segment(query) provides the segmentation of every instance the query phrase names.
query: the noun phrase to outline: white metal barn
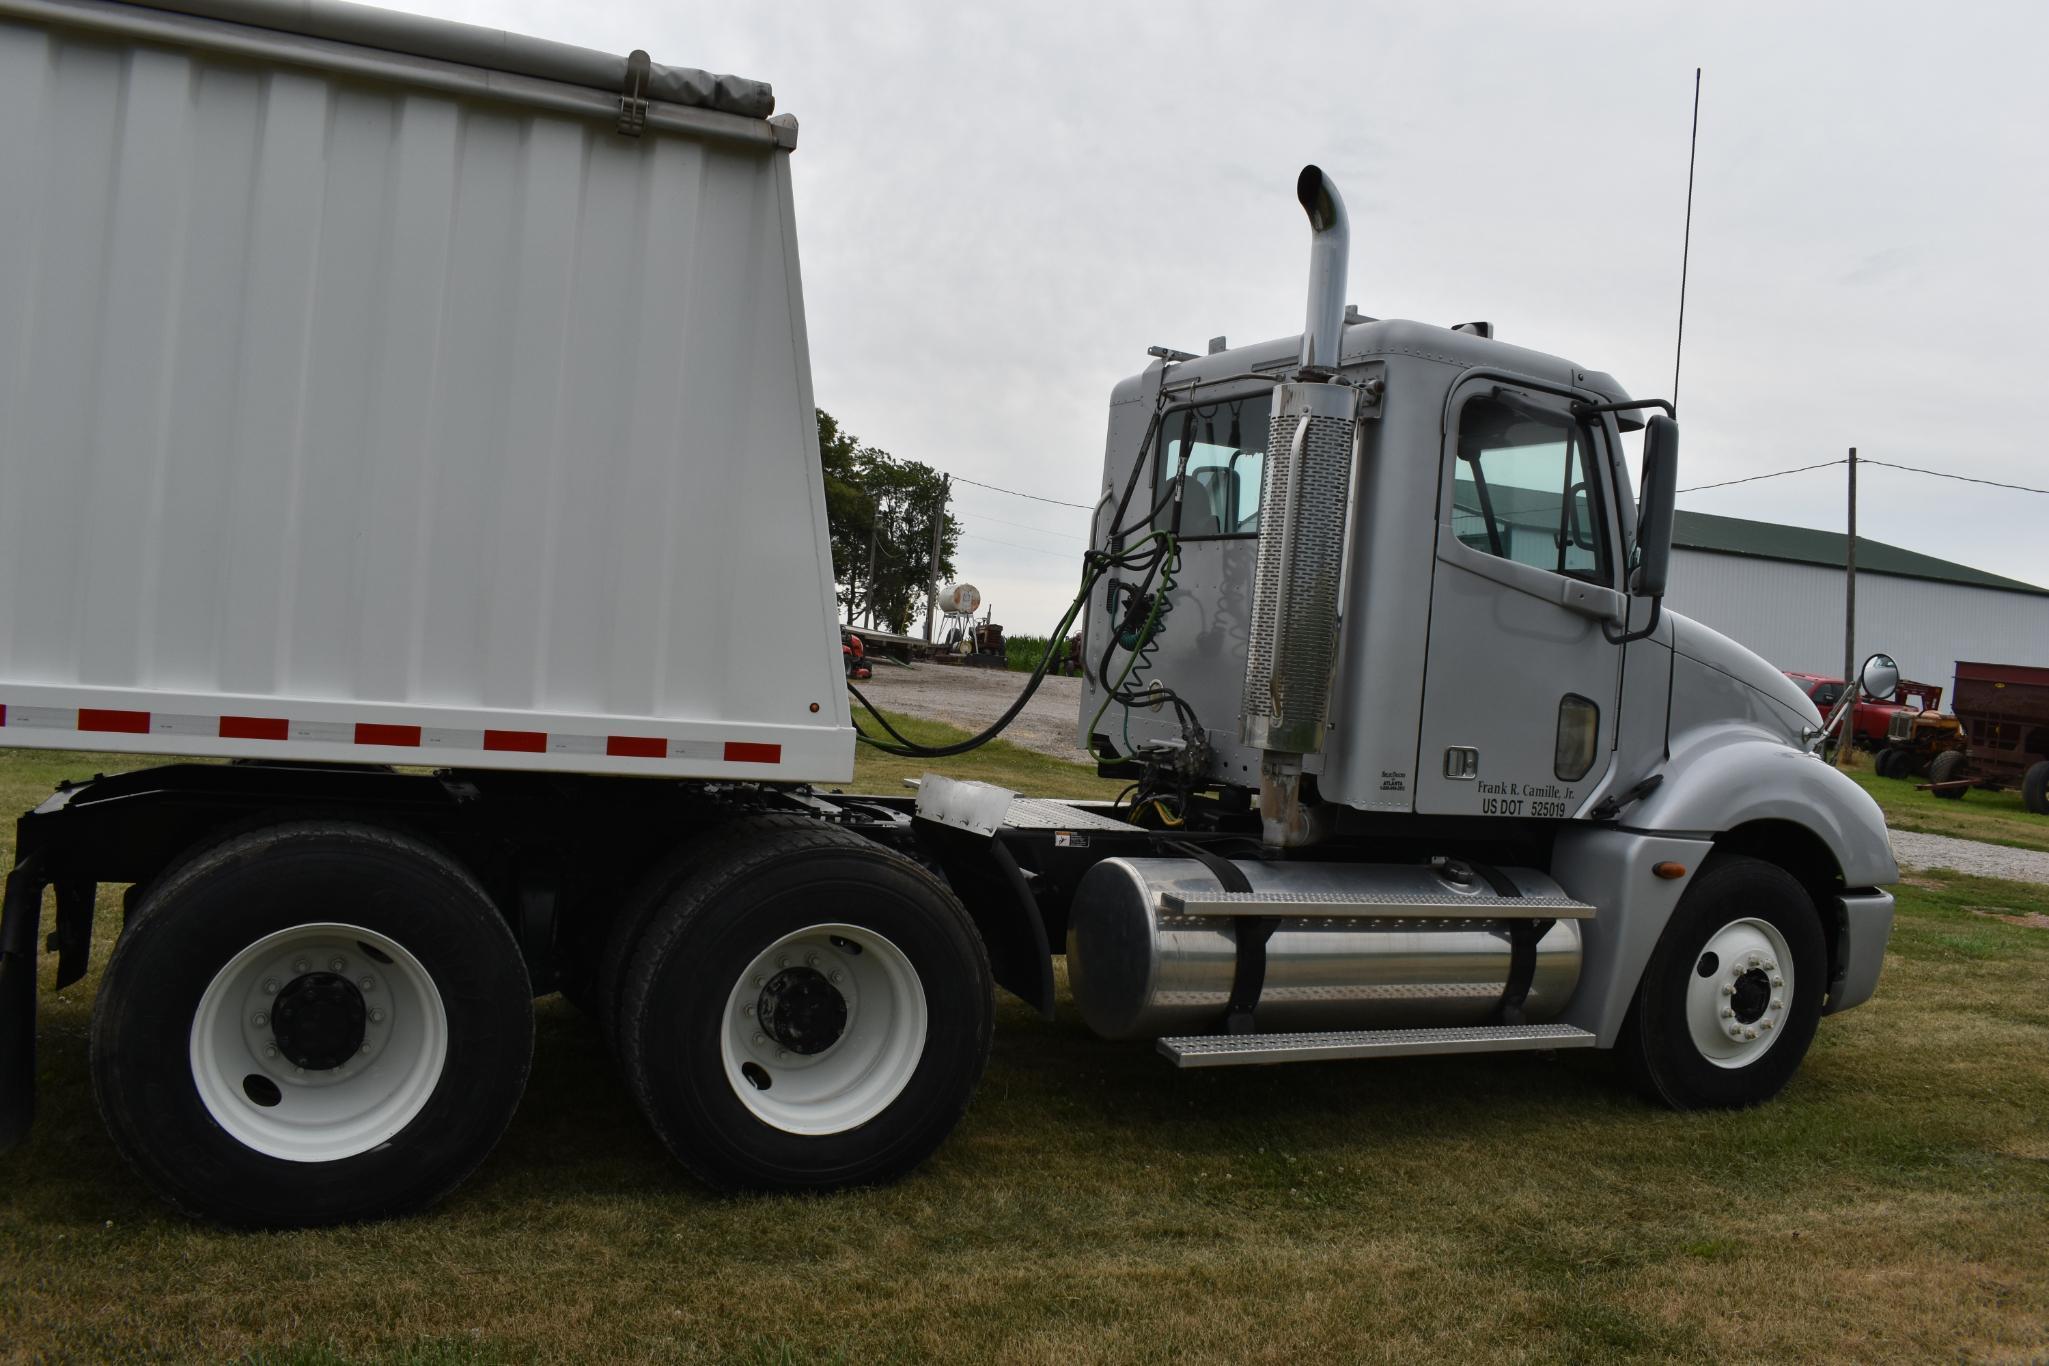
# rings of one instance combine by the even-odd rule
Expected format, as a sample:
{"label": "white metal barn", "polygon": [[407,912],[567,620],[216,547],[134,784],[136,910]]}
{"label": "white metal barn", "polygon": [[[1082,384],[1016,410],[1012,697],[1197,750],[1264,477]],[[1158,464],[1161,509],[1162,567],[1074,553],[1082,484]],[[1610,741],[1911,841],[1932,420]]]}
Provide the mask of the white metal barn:
{"label": "white metal barn", "polygon": [[[1679,510],[1674,527],[1669,606],[1732,637],[1786,670],[1839,675],[1843,664],[1845,535],[1833,532]],[[1896,658],[1906,678],[1943,686],[1947,703],[1957,659],[1970,659],[2039,666],[2049,665],[2049,590],[1859,536],[1858,543],[1856,657],[1881,649]]]}

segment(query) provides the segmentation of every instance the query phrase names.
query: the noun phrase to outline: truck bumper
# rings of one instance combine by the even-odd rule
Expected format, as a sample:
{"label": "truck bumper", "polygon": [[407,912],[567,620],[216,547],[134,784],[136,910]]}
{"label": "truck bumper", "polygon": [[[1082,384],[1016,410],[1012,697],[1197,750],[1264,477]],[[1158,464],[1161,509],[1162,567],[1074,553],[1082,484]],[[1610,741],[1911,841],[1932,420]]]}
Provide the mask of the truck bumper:
{"label": "truck bumper", "polygon": [[1889,892],[1874,889],[1846,894],[1837,898],[1838,928],[1836,967],[1824,1013],[1831,1014],[1862,1004],[1874,994],[1883,964],[1884,955],[1894,917],[1894,898]]}

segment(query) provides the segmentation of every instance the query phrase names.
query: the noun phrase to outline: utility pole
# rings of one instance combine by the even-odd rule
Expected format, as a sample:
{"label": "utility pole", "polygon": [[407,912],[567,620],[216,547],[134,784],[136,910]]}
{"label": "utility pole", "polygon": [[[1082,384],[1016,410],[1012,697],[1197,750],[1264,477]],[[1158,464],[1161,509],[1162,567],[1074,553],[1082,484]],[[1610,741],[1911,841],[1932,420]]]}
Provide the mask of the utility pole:
{"label": "utility pole", "polygon": [[[865,584],[866,606],[866,624],[871,630],[874,624],[877,541],[877,529],[881,516],[879,499],[871,493],[871,526],[868,541],[867,574]],[[852,610],[850,605],[850,625],[852,618]]]}
{"label": "utility pole", "polygon": [[1854,741],[1855,708],[1862,685],[1855,671],[1856,661],[1854,640],[1857,536],[1857,449],[1851,446],[1848,452],[1848,507],[1847,514],[1844,661],[1845,696],[1849,710],[1843,719],[1838,739],[1837,764],[1845,767]]}
{"label": "utility pole", "polygon": [[942,541],[951,476],[942,476],[942,484],[938,495],[933,521],[932,545],[928,579],[928,603],[924,634],[924,641],[929,644],[933,639]]}

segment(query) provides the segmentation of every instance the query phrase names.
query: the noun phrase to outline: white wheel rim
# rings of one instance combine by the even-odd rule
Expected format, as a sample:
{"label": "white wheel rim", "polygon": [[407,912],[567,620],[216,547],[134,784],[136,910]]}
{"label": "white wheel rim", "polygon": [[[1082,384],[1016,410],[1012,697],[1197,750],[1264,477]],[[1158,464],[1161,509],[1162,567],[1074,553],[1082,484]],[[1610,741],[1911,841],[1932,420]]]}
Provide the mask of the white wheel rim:
{"label": "white wheel rim", "polygon": [[1790,949],[1779,929],[1761,920],[1746,918],[1730,922],[1708,938],[1689,970],[1687,1005],[1688,1030],[1699,1053],[1712,1064],[1731,1069],[1749,1066],[1770,1049],[1784,1031],[1796,984]]}
{"label": "white wheel rim", "polygon": [[[299,1162],[330,1162],[352,1157],[383,1145],[416,1117],[435,1090],[447,1059],[447,1016],[436,984],[415,957],[391,938],[365,928],[337,923],[311,923],[272,933],[242,949],[219,971],[202,996],[191,1027],[188,1055],[200,1101],[217,1123],[242,1145],[272,1157]],[[289,1006],[303,999],[310,985],[343,999],[352,991],[362,1005],[361,1042],[333,1067],[299,1067],[289,1049],[310,1058],[304,1040],[275,1015],[281,995]],[[347,983],[345,991],[324,980],[330,976]]]}
{"label": "white wheel rim", "polygon": [[[927,1011],[922,985],[907,956],[885,937],[862,926],[819,924],[783,936],[754,957],[729,994],[720,1038],[724,1071],[736,1097],[759,1121],[784,1132],[814,1136],[844,1132],[873,1120],[903,1093],[922,1056],[927,1035]],[[844,1022],[829,1042],[819,1046],[831,1028],[813,1029],[810,1039],[795,1040],[789,1019],[777,1019],[771,1000],[779,979],[792,990],[801,986],[831,1014],[831,990],[844,1012]]]}

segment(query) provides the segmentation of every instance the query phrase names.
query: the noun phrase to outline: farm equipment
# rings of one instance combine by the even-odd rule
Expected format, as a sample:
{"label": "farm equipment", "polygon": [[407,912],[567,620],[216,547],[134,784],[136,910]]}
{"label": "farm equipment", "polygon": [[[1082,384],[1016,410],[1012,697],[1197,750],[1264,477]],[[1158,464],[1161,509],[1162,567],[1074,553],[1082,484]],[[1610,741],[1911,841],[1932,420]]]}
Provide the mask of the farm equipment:
{"label": "farm equipment", "polygon": [[[1095,507],[1076,600],[1048,638],[1082,637],[1080,736],[1129,802],[1046,801],[930,774],[915,794],[847,795],[857,742],[838,631],[790,191],[797,128],[758,83],[320,0],[0,0],[0,314],[0,442],[0,739],[13,746],[205,757],[67,784],[22,820],[0,917],[0,1146],[24,1138],[34,1109],[37,960],[47,943],[59,989],[84,976],[96,926],[117,934],[92,1007],[91,1080],[116,1146],[179,1209],[234,1224],[311,1225],[417,1210],[460,1183],[501,1135],[526,1084],[535,996],[558,991],[593,1017],[651,1127],[685,1166],[718,1187],[815,1191],[900,1177],[940,1146],[972,1097],[991,1044],[993,982],[1051,1019],[1060,952],[1087,1025],[1186,1067],[1611,1048],[1644,1094],[1676,1109],[1751,1105],[1785,1085],[1822,1021],[1876,990],[1898,877],[1876,804],[1815,754],[1821,716],[1795,685],[1744,647],[1664,607],[1679,437],[1668,403],[1474,325],[1369,320],[1345,306],[1349,232],[1338,188],[1312,165],[1294,186],[1311,231],[1303,333],[1195,355],[1168,348],[1112,390],[1100,483],[1059,492]],[[921,748],[875,717],[868,743],[933,760],[983,741]],[[1622,432],[1643,429],[1642,482],[1630,479]]]}
{"label": "farm equipment", "polygon": [[1929,767],[1930,787],[1939,797],[1960,798],[1972,786],[1994,791],[2018,787],[2025,807],[2033,813],[2049,815],[2049,668],[1964,661],[1957,662],[1953,706],[1964,746],[1940,754]]}
{"label": "farm equipment", "polygon": [[1906,706],[1894,711],[1887,722],[1887,743],[1874,758],[1874,772],[1881,778],[1904,778],[1928,773],[1942,755],[1963,749],[1966,744],[1959,719],[1938,710],[1940,689],[1932,690],[1934,698],[1923,707]]}

